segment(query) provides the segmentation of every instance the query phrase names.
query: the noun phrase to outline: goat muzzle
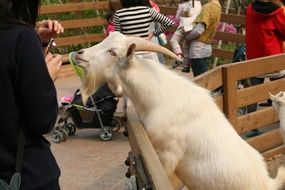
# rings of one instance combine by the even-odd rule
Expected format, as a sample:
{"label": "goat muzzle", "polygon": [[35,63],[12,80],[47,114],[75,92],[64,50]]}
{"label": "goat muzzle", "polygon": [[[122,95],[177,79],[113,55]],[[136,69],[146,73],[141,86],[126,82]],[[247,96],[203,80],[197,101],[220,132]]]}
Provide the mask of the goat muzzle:
{"label": "goat muzzle", "polygon": [[69,61],[77,74],[81,79],[83,77],[85,72],[84,73],[84,69],[81,66],[79,61],[77,60],[82,60],[79,57],[77,52],[73,52],[69,53]]}

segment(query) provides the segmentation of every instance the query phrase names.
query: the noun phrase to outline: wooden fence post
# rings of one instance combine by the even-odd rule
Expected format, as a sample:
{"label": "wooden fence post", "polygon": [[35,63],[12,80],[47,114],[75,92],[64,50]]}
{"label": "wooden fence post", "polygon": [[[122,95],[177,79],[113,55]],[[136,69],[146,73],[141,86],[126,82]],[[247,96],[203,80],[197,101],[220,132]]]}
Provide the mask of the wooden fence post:
{"label": "wooden fence post", "polygon": [[228,67],[226,66],[222,68],[223,82],[224,86],[222,87],[224,88],[223,93],[223,100],[224,112],[227,117],[232,125],[233,125],[235,129],[237,126],[237,94],[236,90],[237,86],[237,82],[235,77],[235,73],[231,72],[231,67]]}

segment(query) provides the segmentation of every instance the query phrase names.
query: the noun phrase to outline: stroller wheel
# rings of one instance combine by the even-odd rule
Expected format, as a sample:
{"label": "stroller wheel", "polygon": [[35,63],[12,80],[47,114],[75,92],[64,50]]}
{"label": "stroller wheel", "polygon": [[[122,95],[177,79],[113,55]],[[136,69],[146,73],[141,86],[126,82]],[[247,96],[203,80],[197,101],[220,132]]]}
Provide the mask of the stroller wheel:
{"label": "stroller wheel", "polygon": [[70,135],[74,135],[76,131],[76,127],[75,124],[71,123],[67,123],[66,126],[66,127],[68,130],[68,134]]}
{"label": "stroller wheel", "polygon": [[113,118],[112,121],[111,125],[112,127],[112,132],[116,132],[119,131],[122,125],[120,120],[116,118]]}
{"label": "stroller wheel", "polygon": [[61,132],[62,136],[62,141],[65,141],[67,139],[68,135],[69,132],[67,128],[63,127],[60,132]]}
{"label": "stroller wheel", "polygon": [[63,136],[60,131],[56,130],[55,130],[52,135],[52,139],[54,143],[58,143],[62,140]]}
{"label": "stroller wheel", "polygon": [[112,137],[112,128],[110,127],[103,127],[102,129],[101,127],[99,134],[101,139],[105,141],[107,141],[111,139]]}

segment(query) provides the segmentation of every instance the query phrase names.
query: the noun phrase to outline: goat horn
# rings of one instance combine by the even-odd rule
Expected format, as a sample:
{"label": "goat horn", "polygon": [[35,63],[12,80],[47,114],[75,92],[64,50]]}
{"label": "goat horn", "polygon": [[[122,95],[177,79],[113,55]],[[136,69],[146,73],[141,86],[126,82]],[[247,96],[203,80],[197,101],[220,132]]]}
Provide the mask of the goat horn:
{"label": "goat horn", "polygon": [[182,60],[175,54],[171,51],[164,47],[156,44],[145,39],[138,37],[127,37],[128,40],[127,41],[128,45],[132,45],[130,44],[135,43],[136,45],[136,51],[150,51],[160,53],[162,53],[166,55],[170,56],[170,57],[180,61]]}

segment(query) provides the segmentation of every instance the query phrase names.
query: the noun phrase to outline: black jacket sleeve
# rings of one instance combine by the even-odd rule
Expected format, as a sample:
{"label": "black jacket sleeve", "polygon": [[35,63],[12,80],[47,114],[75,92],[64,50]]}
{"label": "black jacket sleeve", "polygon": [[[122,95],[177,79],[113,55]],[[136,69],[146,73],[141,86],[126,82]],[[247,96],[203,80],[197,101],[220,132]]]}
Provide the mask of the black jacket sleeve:
{"label": "black jacket sleeve", "polygon": [[38,36],[32,28],[27,28],[27,30],[24,30],[19,37],[18,40],[16,52],[16,60],[18,67],[19,74],[18,79],[18,92],[16,92],[19,100],[18,104],[20,108],[25,128],[32,134],[44,134],[49,132],[53,128],[57,115],[58,107],[57,103],[56,90],[53,82],[49,75]]}

